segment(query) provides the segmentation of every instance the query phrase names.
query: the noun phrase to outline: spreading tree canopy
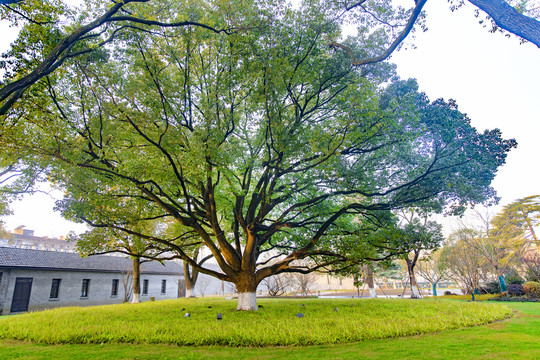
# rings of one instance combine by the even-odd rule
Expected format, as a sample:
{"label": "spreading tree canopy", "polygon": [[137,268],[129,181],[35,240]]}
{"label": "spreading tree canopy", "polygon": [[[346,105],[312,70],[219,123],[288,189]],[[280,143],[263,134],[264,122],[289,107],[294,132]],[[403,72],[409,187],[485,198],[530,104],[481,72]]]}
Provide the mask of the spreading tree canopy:
{"label": "spreading tree canopy", "polygon": [[[252,9],[248,2],[231,2],[209,1],[201,5],[194,1],[135,0],[109,1],[85,0],[79,12],[68,5],[70,1],[54,0],[43,1],[29,0],[0,0],[0,19],[22,27],[19,37],[10,51],[4,54],[0,67],[7,71],[8,75],[0,84],[0,115],[5,115],[28,89],[71,59],[94,51],[121,38],[126,31],[149,31],[148,27],[152,29],[197,26],[214,32],[227,34],[237,31],[250,29],[253,25],[253,18],[249,11],[240,14],[228,11],[232,8]],[[423,10],[427,0],[410,0],[399,6],[390,1],[376,0],[329,0],[322,2],[314,0],[304,0],[304,6],[332,10],[331,20],[346,22],[385,41],[376,53],[366,56],[338,38],[327,38],[328,45],[347,52],[353,64],[359,66],[385,60],[397,49],[416,27],[423,26]],[[491,31],[502,29],[540,47],[540,12],[537,0],[468,0],[484,12],[493,25]],[[272,1],[258,0],[257,5],[262,8],[283,8],[283,1]],[[462,5],[465,0],[449,0],[452,10]],[[209,21],[201,18],[200,14],[210,15],[220,13]],[[363,41],[355,45],[365,46]]]}
{"label": "spreading tree canopy", "polygon": [[[70,219],[84,221],[97,228],[113,229],[158,244],[156,251],[168,250],[201,272],[235,284],[239,293],[239,309],[256,310],[255,289],[264,278],[284,272],[308,272],[347,261],[377,256],[368,241],[375,241],[371,234],[381,226],[392,222],[392,211],[413,206],[428,211],[461,211],[464,205],[497,200],[490,183],[515,142],[503,139],[498,129],[478,133],[453,101],[429,100],[413,80],[403,81],[392,77],[392,66],[375,63],[360,67],[352,65],[348,52],[328,46],[328,39],[340,38],[340,18],[332,2],[295,8],[246,1],[239,6],[203,1],[190,4],[189,17],[206,24],[219,23],[222,28],[240,28],[226,34],[198,26],[154,27],[150,24],[124,28],[114,43],[70,59],[28,91],[0,123],[3,148],[18,154],[21,163],[39,167],[66,196],[57,206]],[[348,40],[348,47],[369,59],[393,41],[382,32],[363,32]],[[181,231],[171,236],[145,232],[144,222],[176,221]],[[203,267],[191,256],[200,245],[208,249],[221,270]],[[187,5],[176,2],[178,7],[168,6],[160,16],[171,18]],[[249,17],[249,29],[243,30],[237,23]]]}

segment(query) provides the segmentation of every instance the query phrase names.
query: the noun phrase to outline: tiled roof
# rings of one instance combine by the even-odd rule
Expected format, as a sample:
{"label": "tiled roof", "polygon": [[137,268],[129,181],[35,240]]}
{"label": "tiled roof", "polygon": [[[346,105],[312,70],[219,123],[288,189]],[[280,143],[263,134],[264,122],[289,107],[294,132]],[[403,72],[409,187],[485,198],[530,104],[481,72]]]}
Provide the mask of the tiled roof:
{"label": "tiled roof", "polygon": [[[75,253],[48,251],[6,247],[0,247],[0,267],[36,268],[51,269],[62,269],[84,271],[100,271],[104,272],[117,271],[124,271],[132,269],[132,260],[121,257],[101,255],[96,255],[83,258]],[[183,270],[181,265],[172,261],[168,261],[164,262],[165,266],[157,261],[141,263],[141,273],[179,274],[183,274]]]}

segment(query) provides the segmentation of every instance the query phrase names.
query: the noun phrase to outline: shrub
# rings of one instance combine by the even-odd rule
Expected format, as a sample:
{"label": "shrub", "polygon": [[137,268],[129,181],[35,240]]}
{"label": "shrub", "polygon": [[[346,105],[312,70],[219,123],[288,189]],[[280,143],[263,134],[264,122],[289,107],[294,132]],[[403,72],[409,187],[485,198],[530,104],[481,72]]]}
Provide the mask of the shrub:
{"label": "shrub", "polygon": [[505,280],[507,284],[518,284],[522,285],[525,281],[517,272],[516,270],[512,269],[508,271],[505,277]]}
{"label": "shrub", "polygon": [[497,294],[501,292],[500,286],[498,281],[492,281],[487,283],[486,283],[483,289],[486,293],[493,294]]}
{"label": "shrub", "polygon": [[520,284],[511,284],[507,286],[508,292],[508,294],[511,296],[521,296],[525,295],[525,292],[523,286]]}
{"label": "shrub", "polygon": [[527,282],[523,284],[523,289],[526,295],[532,297],[540,297],[540,283],[532,281]]}

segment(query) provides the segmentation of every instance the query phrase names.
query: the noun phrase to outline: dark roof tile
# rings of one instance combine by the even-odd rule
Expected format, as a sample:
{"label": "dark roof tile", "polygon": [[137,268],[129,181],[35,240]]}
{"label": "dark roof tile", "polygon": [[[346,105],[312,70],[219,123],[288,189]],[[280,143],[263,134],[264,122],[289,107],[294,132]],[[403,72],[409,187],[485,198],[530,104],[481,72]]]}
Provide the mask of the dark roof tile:
{"label": "dark roof tile", "polygon": [[[47,269],[60,269],[98,271],[123,271],[132,269],[132,261],[126,258],[113,256],[99,255],[90,256],[85,258],[81,257],[76,253],[37,250],[7,247],[0,247],[0,267],[42,268]],[[164,261],[165,266],[156,261],[141,263],[141,273],[183,274],[182,266],[178,263],[171,261]]]}

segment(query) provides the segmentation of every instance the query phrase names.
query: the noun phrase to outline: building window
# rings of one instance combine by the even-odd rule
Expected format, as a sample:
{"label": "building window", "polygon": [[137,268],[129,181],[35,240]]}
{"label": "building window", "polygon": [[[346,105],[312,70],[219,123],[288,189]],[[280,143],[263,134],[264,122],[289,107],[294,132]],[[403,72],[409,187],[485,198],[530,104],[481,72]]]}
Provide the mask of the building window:
{"label": "building window", "polygon": [[166,292],[166,280],[162,280],[161,285],[161,294],[165,294]]}
{"label": "building window", "polygon": [[59,290],[61,279],[52,279],[52,281],[50,293],[50,299],[57,299],[59,296]]}
{"label": "building window", "polygon": [[148,295],[148,289],[149,281],[150,280],[147,279],[143,280],[143,284],[142,295]]}
{"label": "building window", "polygon": [[112,281],[112,285],[111,296],[116,296],[118,295],[118,291],[119,281],[118,279],[113,279]]}
{"label": "building window", "polygon": [[90,279],[83,279],[82,283],[81,296],[82,297],[88,297],[89,291],[89,289]]}

